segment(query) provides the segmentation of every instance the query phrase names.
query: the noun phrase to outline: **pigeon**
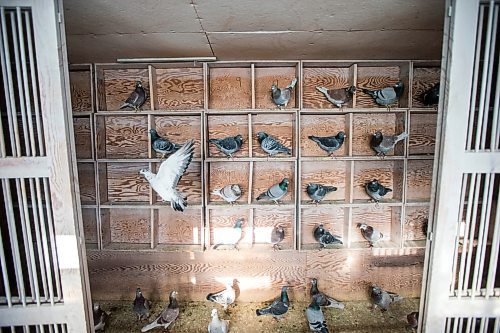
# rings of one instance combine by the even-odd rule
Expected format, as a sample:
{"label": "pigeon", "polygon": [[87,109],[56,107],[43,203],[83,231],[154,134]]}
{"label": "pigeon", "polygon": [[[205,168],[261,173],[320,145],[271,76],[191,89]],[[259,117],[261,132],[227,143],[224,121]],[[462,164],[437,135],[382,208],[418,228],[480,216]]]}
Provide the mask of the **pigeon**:
{"label": "pigeon", "polygon": [[297,82],[297,78],[294,78],[290,84],[285,88],[281,89],[277,85],[273,83],[271,87],[271,96],[274,103],[281,109],[283,107],[287,108],[286,107],[291,97],[292,91],[294,88]]}
{"label": "pigeon", "polygon": [[94,329],[96,332],[99,331],[104,331],[108,314],[101,308],[99,303],[95,302],[93,305],[93,313]]}
{"label": "pigeon", "polygon": [[440,83],[438,82],[432,87],[426,91],[421,95],[424,105],[429,106],[433,105],[437,105],[439,103],[439,99]]}
{"label": "pigeon", "polygon": [[140,170],[140,174],[144,175],[144,176],[154,190],[159,194],[163,201],[168,201],[171,203],[171,207],[176,211],[184,211],[187,205],[187,200],[176,188],[177,184],[188,167],[193,157],[194,151],[194,141],[192,140],[187,142],[178,150],[167,159],[161,163],[157,174],[155,174],[148,169],[144,169]]}
{"label": "pigeon", "polygon": [[309,326],[309,327],[312,332],[329,333],[324,315],[319,304],[317,303],[317,299],[313,298],[312,302],[310,304],[306,309],[306,316]]}
{"label": "pigeon", "polygon": [[365,189],[368,195],[372,198],[371,200],[377,203],[379,202],[381,198],[387,194],[388,192],[392,192],[392,189],[384,186],[376,179],[375,179],[365,184]]}
{"label": "pigeon", "polygon": [[211,301],[219,304],[222,305],[225,311],[227,310],[228,306],[234,303],[236,298],[236,294],[235,290],[232,285],[228,281],[225,285],[225,289],[222,290],[214,293],[209,293],[206,298],[209,301]]}
{"label": "pigeon", "polygon": [[219,196],[227,202],[231,204],[234,204],[240,198],[242,194],[242,190],[238,184],[229,184],[231,185],[226,185],[225,187],[218,189],[216,189],[211,193]]}
{"label": "pigeon", "polygon": [[219,319],[218,313],[217,309],[212,309],[211,315],[212,319],[208,326],[208,332],[211,333],[226,333],[228,332],[229,322],[228,320],[223,320]]}
{"label": "pigeon", "polygon": [[368,89],[362,88],[363,92],[369,95],[374,99],[376,103],[382,106],[388,106],[397,102],[402,95],[404,91],[404,84],[400,81],[393,86],[387,87],[381,89],[375,90]]}
{"label": "pigeon", "polygon": [[172,323],[176,320],[179,314],[179,306],[177,300],[177,291],[172,291],[169,296],[169,304],[160,314],[154,321],[148,324],[141,329],[141,332],[145,332],[154,328],[159,327],[163,327],[163,329],[167,329],[170,325]]}
{"label": "pigeon", "polygon": [[377,156],[385,156],[389,151],[393,149],[398,142],[403,140],[408,137],[408,133],[404,132],[398,135],[384,136],[381,131],[376,131],[372,136],[370,143],[371,147],[377,152]]}
{"label": "pigeon", "polygon": [[279,153],[284,153],[288,155],[291,155],[291,150],[283,145],[278,140],[271,136],[270,136],[264,132],[258,132],[257,135],[258,142],[260,143],[261,147],[265,152],[269,154],[270,157]]}
{"label": "pigeon", "polygon": [[342,108],[344,104],[349,103],[352,99],[353,94],[357,91],[355,86],[349,86],[351,87],[330,90],[324,87],[315,87],[319,92],[323,93],[328,101],[333,104],[339,108]]}
{"label": "pigeon", "polygon": [[376,286],[372,286],[371,289],[371,299],[373,303],[372,311],[373,310],[378,306],[379,307],[380,307],[382,312],[388,311],[387,310],[390,304],[397,301],[401,301],[403,298],[400,296],[394,293],[385,291],[381,289],[382,288]]}
{"label": "pigeon", "polygon": [[373,247],[375,243],[376,243],[382,239],[383,239],[383,234],[378,230],[373,228],[373,227],[363,223],[359,223],[357,228],[360,228],[363,238],[367,240],[371,246],[369,247]]}
{"label": "pigeon", "polygon": [[283,226],[279,225],[277,225],[273,228],[271,236],[271,242],[273,245],[273,249],[276,250],[280,250],[281,248],[280,244],[283,240],[285,236],[285,232]]}
{"label": "pigeon", "polygon": [[261,309],[257,309],[256,312],[257,316],[266,315],[271,314],[274,318],[279,320],[288,310],[289,306],[289,300],[288,296],[287,291],[288,286],[283,286],[281,289],[281,293],[280,297],[276,298],[270,305]]}
{"label": "pigeon", "polygon": [[335,151],[342,147],[344,140],[346,137],[345,133],[343,131],[339,131],[335,136],[322,137],[312,136],[308,136],[309,139],[317,143],[321,149],[325,150],[328,154],[328,155],[332,156]]}
{"label": "pigeon", "polygon": [[329,296],[328,296],[322,292],[319,291],[318,287],[318,283],[316,278],[312,278],[311,280],[311,284],[310,295],[313,301],[315,301],[319,306],[324,307],[335,308],[340,309],[344,309],[345,305],[341,302],[340,302]]}
{"label": "pigeon", "polygon": [[138,316],[138,320],[140,321],[143,319],[147,319],[148,317],[149,319],[151,302],[144,297],[142,293],[140,288],[136,288],[136,294],[135,298],[133,302],[133,310]]}
{"label": "pigeon", "polygon": [[325,247],[328,245],[341,245],[343,244],[341,240],[340,241],[340,236],[333,235],[328,231],[324,228],[323,224],[321,224],[315,228],[314,232],[314,236],[315,240],[319,242],[320,246],[320,249]]}
{"label": "pigeon", "polygon": [[314,183],[309,183],[307,186],[306,191],[308,195],[312,200],[312,204],[313,203],[319,204],[324,198],[328,193],[332,192],[337,190],[337,187],[332,186],[328,186]]}
{"label": "pigeon", "polygon": [[216,249],[222,245],[229,245],[233,246],[234,249],[238,250],[238,249],[237,245],[240,240],[242,237],[242,227],[243,219],[237,219],[232,229],[225,235],[225,239],[220,243],[214,245],[212,249]]}
{"label": "pigeon", "polygon": [[141,106],[145,103],[146,99],[146,94],[141,82],[142,81],[136,81],[135,89],[126,100],[122,106],[119,108],[122,109],[128,107],[132,108],[136,111],[138,111]]}
{"label": "pigeon", "polygon": [[407,315],[407,320],[409,328],[416,329],[418,328],[418,324],[419,312],[413,312]]}
{"label": "pigeon", "polygon": [[242,135],[237,134],[239,135],[237,135],[233,137],[232,136],[220,139],[209,139],[209,143],[213,143],[218,149],[228,157],[230,158],[234,157],[232,155],[238,151],[241,147],[243,143],[243,139]]}
{"label": "pigeon", "polygon": [[277,204],[279,204],[279,200],[281,199],[287,194],[288,190],[289,181],[288,178],[284,178],[281,182],[273,185],[265,192],[261,193],[256,199],[257,201],[264,200],[271,200],[273,201]]}
{"label": "pigeon", "polygon": [[173,143],[167,139],[160,137],[157,132],[154,128],[150,130],[151,140],[151,145],[154,151],[163,155],[161,156],[164,158],[169,154],[173,153],[178,150],[181,146],[177,144]]}

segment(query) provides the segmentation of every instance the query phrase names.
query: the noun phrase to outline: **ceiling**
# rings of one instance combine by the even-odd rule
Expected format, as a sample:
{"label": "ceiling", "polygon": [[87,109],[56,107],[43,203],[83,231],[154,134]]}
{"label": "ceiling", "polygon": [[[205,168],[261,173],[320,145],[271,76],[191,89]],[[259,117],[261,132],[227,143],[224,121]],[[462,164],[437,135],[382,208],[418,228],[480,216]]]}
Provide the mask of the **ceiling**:
{"label": "ceiling", "polygon": [[247,1],[227,0],[141,0],[64,0],[67,45],[69,61],[73,63],[104,62],[115,62],[117,58],[217,56],[218,60],[305,59],[440,59],[444,16],[444,0],[340,0],[302,0]]}

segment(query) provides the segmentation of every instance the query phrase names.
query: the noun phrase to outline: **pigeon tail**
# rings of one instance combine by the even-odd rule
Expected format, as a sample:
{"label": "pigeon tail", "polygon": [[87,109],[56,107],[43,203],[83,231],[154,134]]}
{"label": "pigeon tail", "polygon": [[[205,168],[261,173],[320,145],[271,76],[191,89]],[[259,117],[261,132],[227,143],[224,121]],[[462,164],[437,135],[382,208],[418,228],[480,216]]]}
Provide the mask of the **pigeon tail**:
{"label": "pigeon tail", "polygon": [[337,187],[331,186],[325,186],[324,184],[323,188],[325,189],[326,193],[330,193],[330,192],[338,190],[337,189]]}
{"label": "pigeon tail", "polygon": [[188,205],[187,202],[186,198],[177,193],[178,194],[171,202],[171,207],[176,211],[178,211],[183,212],[184,210],[187,206]]}
{"label": "pigeon tail", "polygon": [[162,325],[157,324],[156,319],[155,321],[144,326],[141,330],[141,332],[145,332],[155,328]]}
{"label": "pigeon tail", "polygon": [[362,88],[362,91],[367,94],[374,98],[376,98],[376,96],[375,91],[368,89]]}
{"label": "pigeon tail", "polygon": [[326,96],[328,97],[328,89],[325,87],[319,86],[321,87],[316,87],[317,90],[322,93]]}
{"label": "pigeon tail", "polygon": [[265,192],[261,194],[255,199],[258,201],[262,200],[263,199],[268,198],[268,197]]}
{"label": "pigeon tail", "polygon": [[218,144],[220,140],[221,139],[209,139],[209,143]]}
{"label": "pigeon tail", "polygon": [[291,89],[290,90],[294,88],[297,82],[297,78],[294,78],[291,83],[287,86],[287,89]]}
{"label": "pigeon tail", "polygon": [[125,103],[121,106],[120,107],[119,109],[123,109],[130,106],[130,104],[129,103]]}
{"label": "pigeon tail", "polygon": [[220,189],[214,189],[211,194],[215,195],[222,196],[222,188],[218,188]]}
{"label": "pigeon tail", "polygon": [[309,138],[309,139],[317,143],[319,143],[319,137],[317,137],[312,135],[307,137]]}
{"label": "pigeon tail", "polygon": [[408,136],[409,135],[405,132],[402,133],[397,136],[396,135],[395,142],[395,143],[399,143],[398,142],[403,140],[407,138]]}
{"label": "pigeon tail", "polygon": [[266,315],[271,313],[271,309],[270,307],[266,307],[268,308],[258,309],[256,310],[256,314],[257,316]]}

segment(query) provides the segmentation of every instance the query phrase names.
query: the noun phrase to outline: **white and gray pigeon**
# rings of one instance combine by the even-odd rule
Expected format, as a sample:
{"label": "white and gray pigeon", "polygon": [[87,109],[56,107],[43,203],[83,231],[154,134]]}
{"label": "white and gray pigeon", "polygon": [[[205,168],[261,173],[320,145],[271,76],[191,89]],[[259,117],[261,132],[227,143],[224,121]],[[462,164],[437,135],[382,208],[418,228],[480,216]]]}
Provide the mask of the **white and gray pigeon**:
{"label": "white and gray pigeon", "polygon": [[316,278],[312,278],[311,280],[311,284],[310,295],[312,300],[316,302],[319,306],[324,307],[331,308],[344,309],[345,305],[341,302],[325,294],[318,289],[318,283]]}
{"label": "white and gray pigeon", "polygon": [[256,199],[257,201],[264,200],[273,201],[277,204],[279,204],[279,200],[281,199],[287,194],[288,190],[289,181],[288,178],[284,178],[281,182],[273,185],[265,192],[261,193]]}
{"label": "white and gray pigeon", "polygon": [[383,239],[383,235],[379,230],[375,229],[371,226],[368,225],[364,223],[359,223],[357,228],[360,228],[363,238],[369,242],[371,248],[372,247],[376,244],[376,243],[382,239]]}
{"label": "white and gray pigeon", "polygon": [[340,236],[334,235],[324,228],[323,224],[319,224],[314,230],[313,234],[315,239],[320,245],[320,249],[324,248],[329,245],[341,245],[344,243],[340,240]]}
{"label": "white and gray pigeon", "polygon": [[383,312],[387,311],[389,305],[395,302],[400,301],[404,298],[394,293],[382,290],[380,287],[376,286],[372,286],[371,289],[371,298],[373,305],[372,310],[376,309],[377,305],[381,310]]}
{"label": "white and gray pigeon", "polygon": [[285,232],[283,226],[281,225],[276,225],[273,229],[271,235],[271,244],[273,244],[273,249],[276,250],[281,250],[281,248],[280,244],[283,240],[285,236]]}
{"label": "white and gray pigeon", "polygon": [[212,249],[216,249],[224,245],[232,246],[234,250],[235,249],[238,250],[238,244],[242,237],[243,233],[242,234],[242,229],[243,219],[240,218],[235,221],[233,228],[228,232],[224,235],[224,239],[220,242],[214,245]]}
{"label": "white and gray pigeon", "polygon": [[333,153],[342,147],[343,144],[346,137],[345,133],[342,130],[335,135],[333,136],[321,137],[310,135],[312,136],[308,136],[309,139],[317,143],[319,147],[328,153],[328,155],[333,156]]}
{"label": "white and gray pigeon", "polygon": [[160,136],[159,135],[155,129],[151,129],[150,132],[152,149],[156,152],[162,154],[162,158],[164,158],[168,155],[178,150],[181,146],[172,142],[167,139]]}
{"label": "white and gray pigeon", "polygon": [[339,108],[342,108],[344,104],[346,104],[352,101],[353,94],[357,93],[356,92],[356,86],[351,86],[346,88],[334,89],[328,89],[320,86],[315,88],[320,92],[323,93],[328,101],[333,104]]}
{"label": "white and gray pigeon", "polygon": [[141,321],[141,320],[149,318],[150,314],[151,301],[148,300],[144,297],[140,288],[136,288],[136,294],[135,298],[133,302],[133,310],[138,316],[138,320]]}
{"label": "white and gray pigeon", "polygon": [[371,147],[377,152],[377,156],[385,156],[388,152],[392,150],[398,142],[403,140],[408,137],[408,133],[404,132],[398,135],[383,135],[381,131],[376,131],[372,136],[370,143]]}
{"label": "white and gray pigeon", "polygon": [[290,84],[285,88],[280,88],[275,84],[273,83],[271,87],[271,96],[274,103],[281,109],[283,107],[287,108],[286,107],[290,99],[292,94],[292,90],[293,90],[297,82],[297,78],[294,78]]}
{"label": "white and gray pigeon", "polygon": [[312,302],[310,304],[305,310],[306,316],[309,326],[311,332],[329,333],[329,332],[324,315],[320,306],[317,302],[317,299],[313,298]]}
{"label": "white and gray pigeon", "polygon": [[312,200],[312,204],[313,203],[319,204],[324,198],[328,193],[332,192],[337,190],[337,187],[324,185],[315,183],[309,183],[306,188],[306,191],[308,195]]}
{"label": "white and gray pigeon", "polygon": [[106,325],[106,321],[108,317],[108,314],[101,308],[99,303],[95,302],[93,305],[93,313],[94,329],[96,332],[99,331],[104,331]]}
{"label": "white and gray pigeon", "polygon": [[419,312],[411,312],[411,313],[407,315],[407,317],[408,327],[412,329],[412,330],[415,329],[415,331],[418,327]]}
{"label": "white and gray pigeon", "polygon": [[402,95],[404,91],[404,85],[401,81],[390,87],[384,87],[386,88],[371,90],[373,89],[368,89],[362,88],[363,92],[371,96],[375,101],[379,105],[384,106],[388,106],[397,102]]}
{"label": "white and gray pigeon", "polygon": [[178,317],[179,313],[179,306],[177,300],[177,291],[172,291],[169,296],[169,304],[160,314],[154,321],[144,326],[141,330],[141,332],[145,332],[157,327],[161,327],[166,330]]}
{"label": "white and gray pigeon", "polygon": [[219,318],[217,309],[212,309],[211,314],[211,321],[208,326],[208,332],[211,333],[226,333],[228,332],[229,322],[228,320],[222,320]]}
{"label": "white and gray pigeon", "polygon": [[262,149],[271,157],[279,153],[283,153],[289,155],[291,155],[291,150],[280,143],[277,139],[272,136],[271,136],[264,132],[258,132],[257,135],[258,142],[260,143]]}
{"label": "white and gray pigeon", "polygon": [[288,286],[282,286],[280,297],[276,298],[271,304],[263,308],[256,310],[256,315],[258,316],[271,314],[277,320],[281,319],[284,314],[286,314],[289,308],[289,300],[288,296],[287,291]]}
{"label": "white and gray pigeon", "polygon": [[228,307],[229,306],[235,302],[236,298],[236,292],[232,284],[226,281],[225,285],[225,289],[222,290],[214,293],[209,293],[206,298],[209,301],[211,301],[219,304],[223,306],[224,310],[226,311]]}
{"label": "white and gray pigeon", "polygon": [[367,194],[371,197],[371,201],[378,203],[387,193],[392,192],[392,189],[384,186],[376,179],[373,180],[365,184],[365,189]]}
{"label": "white and gray pigeon", "polygon": [[153,189],[157,192],[164,202],[165,201],[170,202],[172,207],[176,211],[184,211],[187,205],[186,197],[179,192],[176,188],[180,179],[188,167],[193,157],[194,151],[194,140],[189,140],[178,150],[167,159],[161,163],[157,174],[155,174],[148,169],[144,169],[140,170]]}
{"label": "white and gray pigeon", "polygon": [[138,111],[141,106],[145,103],[146,99],[146,94],[141,82],[142,81],[136,81],[135,89],[134,90],[126,100],[122,106],[119,108],[122,109],[128,107],[132,108],[136,111]]}
{"label": "white and gray pigeon", "polygon": [[241,197],[242,193],[241,187],[237,184],[230,184],[228,185],[227,185],[222,188],[213,190],[212,194],[214,195],[218,195],[219,196],[227,202],[231,204],[234,204]]}
{"label": "white and gray pigeon", "polygon": [[233,137],[231,136],[225,138],[219,139],[209,139],[209,143],[211,143],[215,145],[218,149],[228,157],[230,158],[234,157],[232,155],[236,153],[241,147],[243,143],[243,139],[242,135],[237,135]]}

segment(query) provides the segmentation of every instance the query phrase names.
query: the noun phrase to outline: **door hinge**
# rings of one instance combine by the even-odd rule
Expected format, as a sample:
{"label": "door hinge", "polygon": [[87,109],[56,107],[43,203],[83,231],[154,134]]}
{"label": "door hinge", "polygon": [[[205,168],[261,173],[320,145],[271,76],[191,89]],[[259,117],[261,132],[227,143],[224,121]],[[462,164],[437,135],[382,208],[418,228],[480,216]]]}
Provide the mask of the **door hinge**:
{"label": "door hinge", "polygon": [[451,6],[448,7],[448,12],[447,14],[450,18],[452,15],[452,11],[453,7]]}
{"label": "door hinge", "polygon": [[428,242],[429,241],[431,241],[432,243],[433,239],[433,232],[429,232],[427,235]]}
{"label": "door hinge", "polygon": [[58,15],[58,23],[62,23],[62,15],[59,11],[57,17]]}

